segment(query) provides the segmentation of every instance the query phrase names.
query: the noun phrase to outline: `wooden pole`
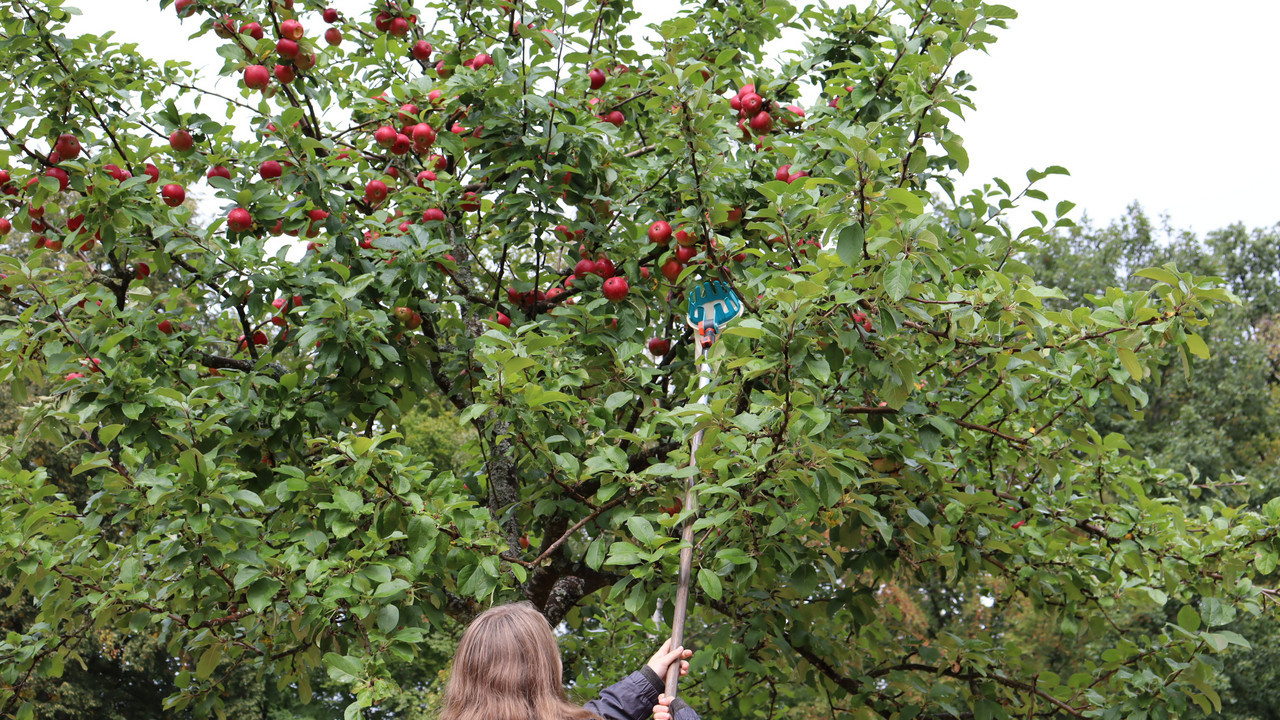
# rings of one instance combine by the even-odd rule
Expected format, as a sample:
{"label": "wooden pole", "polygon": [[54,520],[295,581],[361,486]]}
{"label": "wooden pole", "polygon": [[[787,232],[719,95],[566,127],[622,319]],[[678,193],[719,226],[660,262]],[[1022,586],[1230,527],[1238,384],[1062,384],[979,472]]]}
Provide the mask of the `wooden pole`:
{"label": "wooden pole", "polygon": [[[682,529],[678,581],[672,624],[671,647],[672,651],[683,644],[691,582],[693,555],[693,525],[698,510],[695,489],[697,478],[697,472],[686,479],[685,496],[683,507],[686,516]],[[666,680],[665,694],[672,698],[676,698],[681,663],[679,659],[668,668]],[[696,454],[702,442],[703,430],[699,429],[693,435],[690,445],[690,467],[697,468]],[[699,389],[704,391],[710,383],[710,366],[704,363],[700,367]],[[701,360],[708,349],[703,347],[701,333],[695,333],[695,360]],[[699,401],[706,403],[705,391]]]}

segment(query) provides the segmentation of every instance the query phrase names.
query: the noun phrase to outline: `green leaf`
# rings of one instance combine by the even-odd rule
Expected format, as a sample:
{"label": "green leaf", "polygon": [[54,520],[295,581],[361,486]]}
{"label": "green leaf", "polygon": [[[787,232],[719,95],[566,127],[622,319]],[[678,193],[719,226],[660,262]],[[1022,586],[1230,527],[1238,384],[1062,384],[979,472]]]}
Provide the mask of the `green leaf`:
{"label": "green leaf", "polygon": [[888,199],[902,205],[906,210],[906,212],[912,215],[919,215],[923,213],[924,207],[923,200],[911,191],[905,188],[895,188],[888,189],[886,194]]}
{"label": "green leaf", "polygon": [[857,267],[861,260],[864,247],[864,229],[856,223],[851,223],[840,230],[837,243],[837,255],[844,264],[850,267]]}
{"label": "green leaf", "polygon": [[887,293],[895,303],[907,295],[912,284],[912,265],[909,259],[903,258],[893,262],[884,271],[884,286]]}
{"label": "green leaf", "polygon": [[1192,333],[1186,333],[1186,344],[1188,349],[1199,358],[1206,359],[1210,358],[1210,352],[1205,342],[1198,334]]}
{"label": "green leaf", "polygon": [[619,391],[611,394],[606,400],[604,404],[604,409],[608,411],[613,411],[630,402],[635,397],[633,393],[624,391]]}
{"label": "green leaf", "polygon": [[713,572],[705,568],[700,568],[697,575],[698,583],[702,590],[713,600],[720,600],[723,595],[723,588],[719,577]]}
{"label": "green leaf", "polygon": [[396,605],[392,604],[388,604],[379,611],[377,618],[377,627],[385,634],[390,634],[395,630],[399,622],[400,612]]}
{"label": "green leaf", "polygon": [[257,613],[262,613],[270,603],[272,599],[282,586],[280,582],[270,578],[261,578],[251,585],[247,593],[248,605]]}
{"label": "green leaf", "polygon": [[329,677],[336,682],[344,684],[350,684],[356,682],[364,672],[364,668],[362,660],[356,657],[329,652],[323,656],[323,662],[327,668]]}
{"label": "green leaf", "polygon": [[348,512],[354,514],[359,514],[366,504],[360,494],[347,489],[339,487],[334,489],[334,500],[337,505]]}
{"label": "green leaf", "polygon": [[1177,620],[1179,625],[1183,628],[1191,632],[1195,632],[1199,630],[1201,624],[1201,620],[1197,611],[1191,605],[1184,605],[1178,612]]}
{"label": "green leaf", "polygon": [[205,680],[210,676],[219,663],[222,656],[222,645],[213,645],[205,649],[197,662],[196,669],[196,678],[200,680]]}
{"label": "green leaf", "polygon": [[1121,347],[1117,349],[1119,357],[1124,367],[1131,377],[1136,381],[1142,381],[1144,374],[1144,369],[1135,352],[1127,348]]}
{"label": "green leaf", "polygon": [[644,517],[638,515],[634,515],[627,519],[626,523],[632,535],[643,545],[647,546],[651,544],[656,536],[651,523]]}

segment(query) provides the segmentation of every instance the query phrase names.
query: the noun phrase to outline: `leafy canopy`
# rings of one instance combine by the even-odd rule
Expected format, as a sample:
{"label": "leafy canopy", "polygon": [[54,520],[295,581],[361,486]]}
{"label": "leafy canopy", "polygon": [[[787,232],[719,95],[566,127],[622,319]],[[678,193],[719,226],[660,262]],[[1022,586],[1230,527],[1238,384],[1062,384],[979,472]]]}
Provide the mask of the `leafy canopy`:
{"label": "leafy canopy", "polygon": [[[1189,513],[1165,496],[1182,479],[1124,454],[1124,438],[1097,432],[1091,410],[1109,396],[1135,412],[1149,402],[1143,380],[1171,361],[1190,367],[1207,349],[1197,330],[1230,293],[1173,265],[1141,271],[1150,286],[1102,291],[1078,308],[1036,282],[1015,254],[1066,222],[1067,202],[1016,231],[1008,211],[1045,195],[1033,185],[1061,167],[1030,172],[1021,190],[1001,180],[961,197],[952,184],[969,159],[951,123],[971,106],[964,54],[987,49],[1014,11],[976,0],[833,8],[747,0],[690,5],[652,27],[652,45],[621,32],[639,13],[629,2],[371,2],[334,20],[342,40],[330,44],[318,5],[302,0],[159,2],[200,33],[217,33],[226,92],[194,68],[211,58],[159,65],[103,36],[65,37],[61,0],[7,0],[0,54],[4,127],[5,207],[28,249],[0,257],[7,299],[0,327],[0,373],[28,407],[0,479],[0,571],[39,613],[0,642],[0,708],[30,718],[32,680],[60,675],[91,629],[150,635],[183,663],[169,707],[219,712],[224,678],[246,667],[309,699],[313,669],[354,693],[348,718],[395,693],[391,663],[413,659],[432,631],[497,599],[527,598],[599,656],[622,617],[646,631],[675,574],[675,524],[692,517],[697,540],[698,699],[717,713],[761,714],[816,699],[856,716],[1167,716],[1217,705],[1211,653],[1242,640],[1215,628],[1261,606],[1251,563],[1275,563],[1276,502],[1261,515],[1214,502]],[[1176,622],[1128,635],[1066,677],[1045,670],[984,623],[930,636],[907,631],[889,585],[923,592],[944,613],[983,597],[1025,601],[1067,637],[1100,629],[1118,600],[1179,608]],[[714,347],[708,400],[699,403],[690,332],[682,325],[685,291],[702,279],[723,279],[743,297],[747,313]],[[475,431],[476,449],[451,469],[406,450],[400,424],[422,402],[450,403]],[[38,437],[79,454],[70,475],[90,492],[73,497],[27,451]],[[686,438],[704,428],[696,475],[701,508],[673,506],[689,464]],[[170,183],[219,205],[212,223],[180,203]],[[690,244],[651,242],[647,229],[665,219]],[[792,53],[764,51],[787,27],[806,38]],[[603,294],[610,273],[628,283],[620,300]],[[672,342],[661,358],[645,351],[653,337]]]}

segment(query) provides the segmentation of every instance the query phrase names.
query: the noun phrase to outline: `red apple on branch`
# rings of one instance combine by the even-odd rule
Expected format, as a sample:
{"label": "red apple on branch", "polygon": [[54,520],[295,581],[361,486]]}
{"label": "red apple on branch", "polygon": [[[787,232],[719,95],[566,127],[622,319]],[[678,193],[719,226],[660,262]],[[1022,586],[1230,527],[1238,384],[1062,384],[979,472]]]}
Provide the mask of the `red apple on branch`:
{"label": "red apple on branch", "polygon": [[282,37],[295,41],[302,39],[304,33],[304,29],[300,22],[294,19],[286,19],[280,23],[280,30]]}
{"label": "red apple on branch", "polygon": [[602,289],[602,293],[604,297],[612,301],[620,301],[626,297],[629,291],[629,286],[625,278],[618,276],[614,276],[605,280]]}
{"label": "red apple on branch", "polygon": [[162,200],[170,207],[178,207],[185,201],[185,189],[181,184],[165,184],[161,190]]}
{"label": "red apple on branch", "polygon": [[667,244],[672,236],[672,227],[666,220],[658,220],[651,224],[648,230],[648,236],[651,242],[661,245]]}
{"label": "red apple on branch", "polygon": [[185,153],[189,151],[193,148],[194,142],[192,137],[188,131],[184,129],[180,129],[173,132],[169,138],[171,148],[177,152],[181,153]]}
{"label": "red apple on branch", "polygon": [[228,214],[228,225],[229,229],[235,232],[243,232],[249,230],[253,225],[253,220],[251,215],[246,209],[237,207],[231,210]]}

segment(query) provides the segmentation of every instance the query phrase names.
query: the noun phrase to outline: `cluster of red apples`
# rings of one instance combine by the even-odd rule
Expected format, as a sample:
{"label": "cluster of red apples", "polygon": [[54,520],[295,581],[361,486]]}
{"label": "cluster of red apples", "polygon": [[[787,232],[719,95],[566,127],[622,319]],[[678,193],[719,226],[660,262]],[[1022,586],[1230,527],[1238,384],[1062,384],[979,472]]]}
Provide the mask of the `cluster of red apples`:
{"label": "cluster of red apples", "polygon": [[[71,190],[71,176],[61,163],[80,158],[84,150],[79,138],[74,133],[61,133],[52,144],[52,149],[46,157],[42,173],[38,172],[32,175],[20,191],[9,170],[0,168],[0,194],[14,198],[7,203],[23,216],[27,229],[36,236],[33,246],[59,252],[68,241],[81,252],[90,252],[101,240],[100,231],[86,226],[86,215],[82,212],[68,215],[60,227],[54,225],[46,204],[35,204],[34,198],[24,203],[20,198],[23,192],[29,192],[38,185],[42,176],[52,178],[58,182],[58,193]],[[168,207],[175,208],[181,206],[186,198],[186,189],[178,183],[166,183],[160,189],[160,198]],[[133,177],[132,173],[114,164],[106,164],[100,169],[117,182],[123,182]],[[180,130],[171,135],[171,144],[175,150],[190,149],[192,140],[186,130]],[[147,163],[143,168],[149,185],[159,183],[161,171],[154,163]],[[14,228],[13,220],[0,216],[0,236],[8,235]],[[139,280],[149,275],[149,268],[141,262],[135,270]],[[91,183],[85,187],[87,193],[92,193],[94,188]]]}

